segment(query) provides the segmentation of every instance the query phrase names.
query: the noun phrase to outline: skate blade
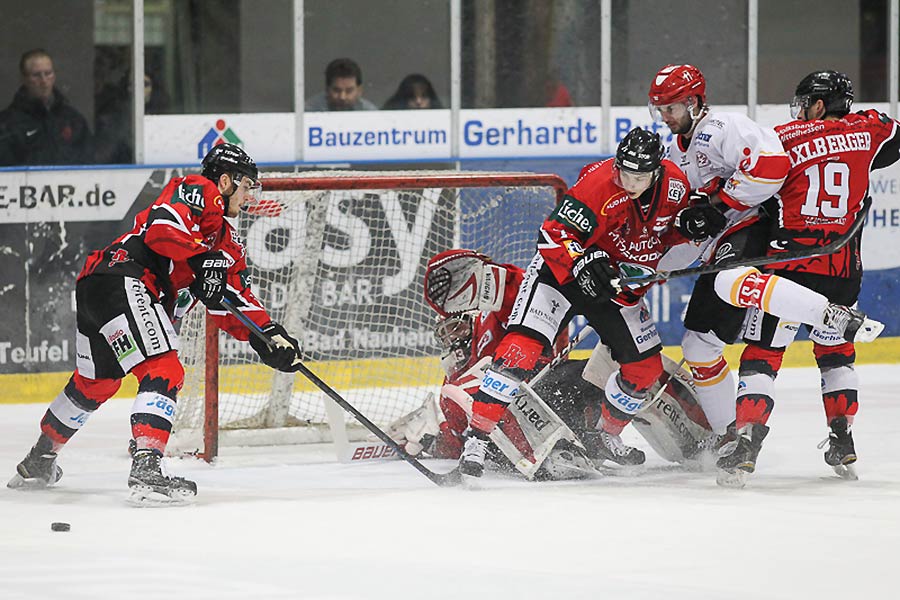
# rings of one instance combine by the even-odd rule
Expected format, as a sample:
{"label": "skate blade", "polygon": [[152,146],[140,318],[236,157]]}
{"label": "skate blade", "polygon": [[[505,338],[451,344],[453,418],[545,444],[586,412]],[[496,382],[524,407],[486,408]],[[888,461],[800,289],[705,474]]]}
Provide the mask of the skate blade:
{"label": "skate blade", "polygon": [[141,485],[131,486],[129,495],[126,499],[127,503],[133,506],[140,507],[157,507],[187,505],[192,503],[196,499],[196,494],[187,490],[175,490],[169,495],[156,490],[151,486]]}
{"label": "skate blade", "polygon": [[874,341],[882,332],[885,326],[883,323],[872,319],[866,318],[854,337],[854,343],[865,343]]}
{"label": "skate blade", "polygon": [[472,490],[474,491],[483,489],[483,481],[482,483],[483,476],[468,475],[460,472],[460,485],[463,489]]}
{"label": "skate blade", "polygon": [[745,487],[746,483],[746,472],[738,468],[734,473],[719,469],[716,480],[717,486],[735,489],[741,489]]}
{"label": "skate blade", "polygon": [[32,478],[23,478],[20,474],[16,473],[9,481],[6,486],[10,489],[19,489],[23,490],[40,489],[45,489],[48,487],[48,483],[42,479]]}
{"label": "skate blade", "polygon": [[39,478],[24,478],[17,472],[9,481],[6,486],[10,489],[29,490],[43,490],[55,484],[59,478],[58,478],[51,482],[49,482]]}
{"label": "skate blade", "polygon": [[832,467],[835,473],[841,478],[845,480],[852,481],[856,481],[859,479],[853,464],[849,464],[845,465],[836,465]]}
{"label": "skate blade", "polygon": [[592,461],[599,474],[607,476],[628,477],[637,477],[645,471],[644,464],[630,465],[623,465],[614,461],[602,459],[593,459]]}

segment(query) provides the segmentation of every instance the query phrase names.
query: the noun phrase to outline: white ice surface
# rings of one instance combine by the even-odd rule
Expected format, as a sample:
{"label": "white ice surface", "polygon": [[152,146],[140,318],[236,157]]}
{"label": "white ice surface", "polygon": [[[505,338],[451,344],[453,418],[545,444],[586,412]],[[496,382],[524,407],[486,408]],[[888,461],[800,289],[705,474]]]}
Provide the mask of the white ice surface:
{"label": "white ice surface", "polygon": [[[329,448],[228,450],[214,467],[192,459],[168,460],[169,471],[196,479],[200,492],[195,506],[140,509],[125,504],[129,401],[110,401],[60,454],[65,475],[55,489],[27,492],[0,488],[0,599],[233,599],[308,598],[423,599],[588,598],[627,599],[880,599],[900,597],[900,427],[899,366],[860,366],[863,396],[854,432],[859,457],[857,482],[840,481],[829,471],[815,445],[826,435],[815,370],[786,370],[777,382],[778,402],[755,475],[744,490],[718,489],[713,473],[688,472],[659,460],[632,430],[625,439],[648,450],[647,470],[634,477],[610,476],[593,481],[537,484],[488,474],[480,491],[438,488],[400,461],[350,465],[335,463]],[[33,442],[44,405],[4,405],[0,407],[0,465],[5,480]],[[52,521],[71,522],[71,532],[50,532]],[[449,461],[428,461],[433,470],[450,470]]]}

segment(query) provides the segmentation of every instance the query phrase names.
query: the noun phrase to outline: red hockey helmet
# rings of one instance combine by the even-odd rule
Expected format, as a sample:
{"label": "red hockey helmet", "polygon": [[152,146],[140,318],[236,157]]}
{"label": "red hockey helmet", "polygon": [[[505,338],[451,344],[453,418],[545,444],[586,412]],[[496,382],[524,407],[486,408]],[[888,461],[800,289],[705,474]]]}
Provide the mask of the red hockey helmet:
{"label": "red hockey helmet", "polygon": [[651,84],[649,92],[650,104],[660,106],[683,101],[692,96],[700,96],[702,104],[706,103],[705,93],[706,89],[705,78],[699,69],[691,65],[667,65],[656,74]]}

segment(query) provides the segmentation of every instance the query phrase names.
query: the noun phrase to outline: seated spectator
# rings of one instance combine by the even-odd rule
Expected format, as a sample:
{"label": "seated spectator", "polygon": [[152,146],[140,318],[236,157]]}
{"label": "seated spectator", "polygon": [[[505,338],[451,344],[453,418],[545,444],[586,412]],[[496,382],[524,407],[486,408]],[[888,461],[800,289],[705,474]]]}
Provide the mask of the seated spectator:
{"label": "seated spectator", "polygon": [[306,100],[305,105],[305,111],[310,112],[360,110],[377,110],[376,106],[371,102],[363,97],[363,81],[360,67],[353,60],[346,58],[338,58],[328,64],[325,71],[325,92]]}
{"label": "seated spectator", "polygon": [[425,109],[439,109],[443,107],[430,81],[424,76],[420,74],[410,74],[403,79],[395,92],[385,103],[383,107],[384,110]]}
{"label": "seated spectator", "polygon": [[22,55],[19,65],[23,83],[16,93],[10,106],[0,113],[0,164],[17,166],[22,165],[45,165],[82,164],[92,162],[91,135],[85,119],[55,86],[55,73],[51,56],[44,49],[33,49]]}

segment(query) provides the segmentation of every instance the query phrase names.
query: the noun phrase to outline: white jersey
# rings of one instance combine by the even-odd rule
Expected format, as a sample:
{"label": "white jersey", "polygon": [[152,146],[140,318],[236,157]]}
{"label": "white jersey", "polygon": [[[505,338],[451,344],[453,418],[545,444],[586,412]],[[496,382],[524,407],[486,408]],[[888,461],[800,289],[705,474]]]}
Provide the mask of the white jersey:
{"label": "white jersey", "polygon": [[714,247],[717,239],[726,233],[733,224],[756,215],[758,206],[778,192],[788,174],[790,162],[774,129],[762,127],[743,114],[730,112],[708,112],[697,124],[692,137],[685,148],[683,136],[674,136],[668,148],[668,158],[677,164],[687,176],[692,190],[700,190],[718,194],[721,200],[732,209],[725,212],[729,222],[723,234],[702,244],[701,251]]}

